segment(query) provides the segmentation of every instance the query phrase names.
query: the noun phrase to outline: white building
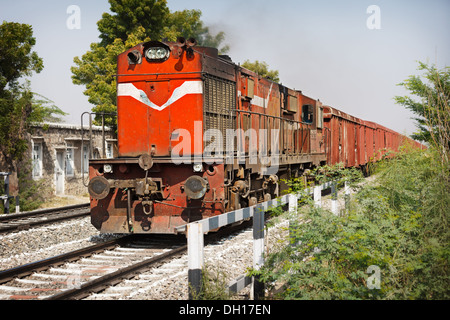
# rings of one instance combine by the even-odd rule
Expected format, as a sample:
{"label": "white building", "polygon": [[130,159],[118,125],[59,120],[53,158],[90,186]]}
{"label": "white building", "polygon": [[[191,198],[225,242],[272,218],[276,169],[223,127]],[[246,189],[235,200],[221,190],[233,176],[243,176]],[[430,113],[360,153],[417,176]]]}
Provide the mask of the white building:
{"label": "white building", "polygon": [[93,158],[114,158],[117,154],[117,141],[115,138],[115,132],[109,128],[102,129],[100,126],[92,126],[92,146],[89,141],[90,133],[89,126],[84,126],[82,131],[80,125],[76,125],[53,123],[48,123],[40,125],[34,126],[33,131],[30,137],[30,145],[32,164],[32,176],[34,180],[39,180],[43,179],[46,187],[50,187],[56,195],[83,195],[87,194],[88,173],[88,163],[90,152]]}

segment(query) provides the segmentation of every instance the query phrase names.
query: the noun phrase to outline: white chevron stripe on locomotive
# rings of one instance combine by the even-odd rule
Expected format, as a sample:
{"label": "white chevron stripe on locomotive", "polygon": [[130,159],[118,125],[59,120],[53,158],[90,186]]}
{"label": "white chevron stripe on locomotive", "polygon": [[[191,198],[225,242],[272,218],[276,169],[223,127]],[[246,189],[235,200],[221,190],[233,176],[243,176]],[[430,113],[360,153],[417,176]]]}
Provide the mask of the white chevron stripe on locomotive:
{"label": "white chevron stripe on locomotive", "polygon": [[154,109],[160,111],[171,105],[173,103],[188,94],[203,94],[203,88],[202,81],[185,81],[182,85],[174,90],[170,98],[163,105],[159,106],[154,103],[150,101],[147,95],[144,91],[137,88],[131,83],[118,83],[117,96],[129,96]]}

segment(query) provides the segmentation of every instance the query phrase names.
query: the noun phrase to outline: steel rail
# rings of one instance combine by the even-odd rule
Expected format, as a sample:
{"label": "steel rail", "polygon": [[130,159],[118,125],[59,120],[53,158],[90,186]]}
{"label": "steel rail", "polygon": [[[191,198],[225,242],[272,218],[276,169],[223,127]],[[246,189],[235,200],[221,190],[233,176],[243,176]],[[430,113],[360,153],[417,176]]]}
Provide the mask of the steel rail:
{"label": "steel rail", "polygon": [[81,299],[93,293],[101,291],[111,285],[119,282],[125,278],[129,278],[135,273],[142,269],[150,267],[153,264],[164,260],[181,253],[187,250],[187,244],[180,247],[159,255],[154,256],[143,261],[121,269],[80,285],[78,288],[73,288],[51,296],[44,299],[45,300],[68,300]]}
{"label": "steel rail", "polygon": [[5,221],[33,216],[41,214],[51,213],[60,211],[89,207],[90,203],[84,203],[82,204],[78,204],[65,206],[61,207],[49,208],[35,210],[31,211],[16,213],[8,214],[4,214],[0,215],[0,222]]}
{"label": "steel rail", "polygon": [[[89,208],[89,204],[81,204],[79,205],[74,205],[56,208],[52,208],[33,211],[21,213],[4,215],[0,215],[0,223],[5,223],[2,225],[0,225],[0,233],[4,233],[10,231],[27,229],[32,226],[44,225],[63,220],[71,219],[79,217],[88,215],[90,211]],[[76,210],[78,209],[82,211],[70,213],[66,211],[72,210]],[[34,220],[25,220],[21,223],[20,219],[36,219]],[[53,214],[53,216],[45,217],[48,214]],[[40,216],[44,216],[45,219],[41,218],[39,220]],[[16,222],[12,220],[19,220]],[[8,225],[9,222],[12,225]]]}
{"label": "steel rail", "polygon": [[101,243],[77,250],[73,251],[49,258],[27,264],[6,270],[0,271],[0,284],[4,283],[13,279],[23,277],[28,275],[36,271],[39,271],[47,269],[55,265],[59,265],[64,263],[68,261],[76,259],[82,256],[89,256],[99,251],[101,251],[118,246],[119,245],[126,240],[127,240],[132,236],[128,236],[120,238]]}

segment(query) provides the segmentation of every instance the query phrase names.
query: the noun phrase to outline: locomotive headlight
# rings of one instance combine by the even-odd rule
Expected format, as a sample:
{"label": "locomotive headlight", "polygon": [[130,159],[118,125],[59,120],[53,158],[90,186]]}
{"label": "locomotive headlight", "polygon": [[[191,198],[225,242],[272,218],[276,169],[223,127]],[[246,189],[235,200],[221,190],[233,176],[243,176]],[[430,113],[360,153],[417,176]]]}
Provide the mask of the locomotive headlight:
{"label": "locomotive headlight", "polygon": [[192,176],[187,179],[185,183],[184,188],[185,191],[187,196],[192,199],[199,199],[203,197],[207,191],[208,189],[208,181],[201,177],[197,176]]}
{"label": "locomotive headlight", "polygon": [[112,165],[108,164],[104,164],[103,168],[105,173],[112,173],[113,170]]}
{"label": "locomotive headlight", "polygon": [[163,60],[168,58],[170,53],[168,49],[164,47],[150,47],[146,52],[146,58],[149,60]]}
{"label": "locomotive headlight", "polygon": [[193,171],[196,172],[201,172],[203,168],[202,164],[194,164],[193,167]]}
{"label": "locomotive headlight", "polygon": [[108,180],[102,176],[97,176],[90,180],[88,187],[89,194],[90,194],[92,198],[99,200],[103,199],[107,197],[110,191],[110,184]]}

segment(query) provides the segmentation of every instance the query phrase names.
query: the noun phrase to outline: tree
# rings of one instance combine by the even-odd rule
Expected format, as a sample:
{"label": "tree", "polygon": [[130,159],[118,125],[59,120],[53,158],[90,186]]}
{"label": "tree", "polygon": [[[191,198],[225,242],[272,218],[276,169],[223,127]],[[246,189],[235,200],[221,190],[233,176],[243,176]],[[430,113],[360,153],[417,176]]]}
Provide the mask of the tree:
{"label": "tree", "polygon": [[[117,72],[117,56],[121,53],[141,42],[150,40],[145,35],[145,29],[140,26],[134,32],[129,35],[126,41],[122,41],[119,37],[111,44],[103,46],[99,43],[91,43],[91,50],[85,53],[81,59],[75,56],[74,61],[78,67],[72,67],[71,70],[73,74],[72,79],[74,84],[87,86],[84,94],[88,96],[88,101],[95,106],[92,110],[99,113],[112,113],[116,111],[116,80],[115,75]],[[116,124],[114,118],[109,116],[105,118],[105,123],[112,125]]]}
{"label": "tree", "polygon": [[103,13],[102,18],[97,23],[100,34],[101,41],[100,46],[105,47],[113,43],[118,38],[125,42],[130,34],[136,32],[139,27],[144,27],[144,36],[153,39],[160,39],[165,25],[165,21],[170,13],[166,0],[108,0],[111,6],[110,10],[116,14]]}
{"label": "tree", "polygon": [[41,196],[42,188],[30,178],[31,170],[30,171],[31,161],[25,157],[28,147],[27,133],[31,133],[33,124],[45,121],[60,121],[58,116],[66,114],[45,97],[31,92],[29,80],[22,81],[24,77],[29,76],[34,72],[39,73],[43,68],[43,60],[32,49],[36,42],[30,25],[4,21],[0,26],[0,159],[3,171],[11,172],[10,182],[14,182],[12,189],[14,194],[19,188],[20,194],[21,208],[32,209],[37,208],[35,200]]}
{"label": "tree", "polygon": [[398,104],[402,105],[418,116],[414,118],[417,122],[418,131],[412,135],[413,139],[439,145],[448,145],[450,138],[450,110],[449,106],[450,92],[450,68],[446,67],[440,71],[434,66],[430,66],[420,61],[418,70],[425,71],[422,77],[413,75],[399,85],[404,87],[415,97],[405,96],[396,96],[395,100]]}
{"label": "tree", "polygon": [[[167,0],[109,0],[113,14],[104,13],[97,24],[99,29],[101,42],[91,44],[90,51],[86,52],[81,58],[75,56],[74,60],[75,66],[71,67],[73,84],[82,85],[86,87],[84,94],[88,96],[88,101],[94,105],[93,112],[116,112],[116,81],[115,76],[117,68],[117,56],[128,49],[144,41],[166,39],[174,42],[180,35],[186,38],[195,37],[200,45],[214,45],[219,47],[224,39],[224,33],[220,32],[214,36],[210,34],[209,30],[200,19],[201,15],[201,10],[184,10],[171,13],[167,6]],[[109,125],[115,125],[115,120],[111,117],[105,117],[105,123]],[[224,46],[221,50],[222,54],[228,50],[228,46]]]}
{"label": "tree", "polygon": [[33,72],[39,73],[43,68],[43,60],[32,49],[36,42],[30,25],[4,21],[0,26],[0,156],[6,164],[8,170],[16,171],[16,163],[22,159],[28,147],[26,135],[31,129],[30,124],[50,119],[55,120],[54,115],[66,115],[59,108],[54,105],[49,106],[51,101],[41,96],[40,100],[36,100],[31,92],[29,82],[19,83],[20,79],[26,76],[30,76]]}
{"label": "tree", "polygon": [[7,171],[16,171],[16,163],[22,159],[24,154],[28,147],[26,136],[26,128],[32,112],[32,94],[27,86],[15,86],[9,90],[2,90],[0,98],[0,154],[7,167]]}
{"label": "tree", "polygon": [[204,25],[200,18],[202,14],[200,10],[184,10],[182,11],[178,11],[171,13],[168,17],[167,26],[164,27],[164,37],[171,41],[176,41],[177,37],[181,36],[187,39],[188,38],[192,37],[196,39],[199,45],[218,48],[220,54],[226,54],[229,50],[229,45],[226,45],[220,48],[221,44],[225,38],[225,32],[220,32],[214,36],[210,33],[209,28]]}
{"label": "tree", "polygon": [[265,62],[260,62],[257,60],[253,63],[248,60],[246,60],[241,66],[257,73],[263,77],[267,78],[275,82],[279,82],[280,81],[279,76],[279,71],[277,70],[269,70],[268,64]]}
{"label": "tree", "polygon": [[30,76],[33,71],[39,73],[43,68],[43,60],[38,56],[36,52],[30,51],[36,42],[30,25],[4,21],[0,26],[0,93],[5,94],[5,89],[8,85],[11,88],[18,86],[18,79],[24,76]]}

